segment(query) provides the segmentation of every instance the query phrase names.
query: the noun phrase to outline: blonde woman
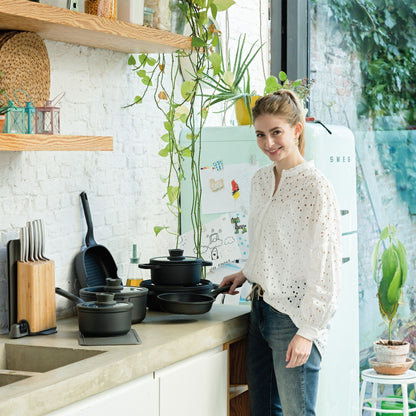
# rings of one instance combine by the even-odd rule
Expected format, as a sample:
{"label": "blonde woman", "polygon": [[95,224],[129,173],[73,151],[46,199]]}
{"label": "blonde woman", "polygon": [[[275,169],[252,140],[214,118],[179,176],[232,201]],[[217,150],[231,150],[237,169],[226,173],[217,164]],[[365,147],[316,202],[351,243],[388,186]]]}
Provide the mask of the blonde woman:
{"label": "blonde woman", "polygon": [[253,109],[253,121],[259,147],[273,163],[257,171],[252,180],[249,226],[249,257],[242,271],[225,277],[220,285],[232,284],[229,293],[237,294],[236,288],[247,280],[253,284],[252,305],[248,335],[246,364],[250,398],[250,416],[315,416],[316,401],[321,357],[324,351],[328,324],[336,309],[341,268],[340,231],[340,217],[334,190],[323,174],[314,167],[313,161],[304,161],[304,115],[303,108],[295,94],[288,90],[280,90],[258,100]]}

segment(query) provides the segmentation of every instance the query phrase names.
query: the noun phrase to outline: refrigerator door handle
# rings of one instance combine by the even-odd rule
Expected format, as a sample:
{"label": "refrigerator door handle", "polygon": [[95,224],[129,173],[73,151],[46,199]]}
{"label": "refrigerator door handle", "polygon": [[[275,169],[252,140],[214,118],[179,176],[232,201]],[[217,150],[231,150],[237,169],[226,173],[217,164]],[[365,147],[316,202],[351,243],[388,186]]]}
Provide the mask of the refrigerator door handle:
{"label": "refrigerator door handle", "polygon": [[342,260],[342,264],[349,262],[351,259],[350,257],[343,257]]}
{"label": "refrigerator door handle", "polygon": [[348,210],[340,210],[341,217],[342,216],[347,215],[351,212]]}

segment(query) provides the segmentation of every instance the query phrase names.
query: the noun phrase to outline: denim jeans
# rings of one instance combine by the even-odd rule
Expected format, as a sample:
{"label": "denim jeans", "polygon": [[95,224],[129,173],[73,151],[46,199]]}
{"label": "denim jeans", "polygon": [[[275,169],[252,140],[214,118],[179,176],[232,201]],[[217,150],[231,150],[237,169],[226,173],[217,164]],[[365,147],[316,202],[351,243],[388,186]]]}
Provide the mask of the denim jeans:
{"label": "denim jeans", "polygon": [[287,347],[298,330],[288,315],[281,313],[273,308],[254,292],[252,304],[247,344],[246,363],[250,402],[250,416],[316,416],[315,412],[321,356],[314,343],[308,360],[304,365],[293,368],[285,368]]}

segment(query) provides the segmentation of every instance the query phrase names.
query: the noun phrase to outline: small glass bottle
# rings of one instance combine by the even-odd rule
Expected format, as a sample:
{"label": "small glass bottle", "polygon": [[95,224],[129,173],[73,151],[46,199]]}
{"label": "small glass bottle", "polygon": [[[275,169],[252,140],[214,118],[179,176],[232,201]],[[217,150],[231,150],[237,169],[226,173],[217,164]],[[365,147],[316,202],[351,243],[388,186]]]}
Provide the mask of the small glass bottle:
{"label": "small glass bottle", "polygon": [[139,286],[143,279],[142,279],[140,270],[138,266],[140,259],[140,255],[138,255],[137,250],[137,245],[133,243],[132,255],[129,265],[127,277],[126,286]]}

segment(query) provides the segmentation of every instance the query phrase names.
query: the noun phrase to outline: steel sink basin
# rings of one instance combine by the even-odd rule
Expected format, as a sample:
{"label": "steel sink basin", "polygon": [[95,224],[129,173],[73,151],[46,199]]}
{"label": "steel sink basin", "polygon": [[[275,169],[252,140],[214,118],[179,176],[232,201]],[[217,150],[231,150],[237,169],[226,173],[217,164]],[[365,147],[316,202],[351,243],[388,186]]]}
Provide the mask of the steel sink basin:
{"label": "steel sink basin", "polygon": [[44,373],[94,356],[106,352],[98,350],[65,348],[30,345],[23,345],[8,343],[0,344],[0,387],[28,378],[40,373]]}

